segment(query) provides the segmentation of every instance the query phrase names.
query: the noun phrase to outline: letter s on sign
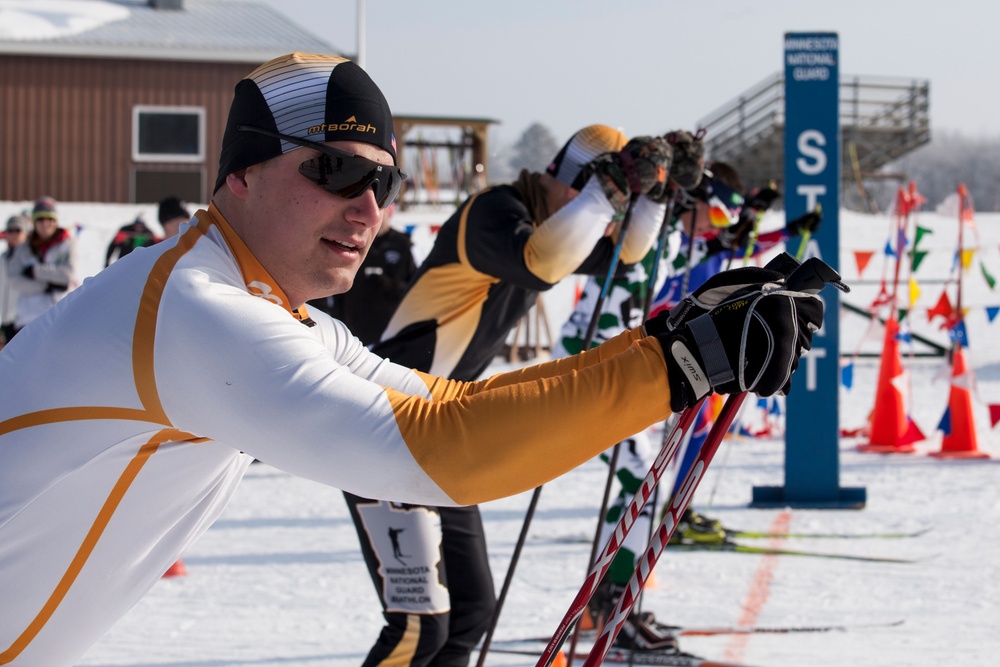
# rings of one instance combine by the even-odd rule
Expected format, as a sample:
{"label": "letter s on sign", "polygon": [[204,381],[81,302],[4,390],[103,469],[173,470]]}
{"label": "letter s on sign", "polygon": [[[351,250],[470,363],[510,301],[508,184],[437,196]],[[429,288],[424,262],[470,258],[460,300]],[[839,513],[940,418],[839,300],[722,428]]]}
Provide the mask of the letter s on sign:
{"label": "letter s on sign", "polygon": [[[796,165],[802,173],[810,176],[819,174],[823,172],[827,163],[827,157],[825,152],[821,147],[826,145],[826,140],[823,134],[816,130],[808,130],[799,135],[797,144],[799,152],[806,157],[801,157],[796,160]],[[814,162],[809,162],[804,158],[811,158]]]}

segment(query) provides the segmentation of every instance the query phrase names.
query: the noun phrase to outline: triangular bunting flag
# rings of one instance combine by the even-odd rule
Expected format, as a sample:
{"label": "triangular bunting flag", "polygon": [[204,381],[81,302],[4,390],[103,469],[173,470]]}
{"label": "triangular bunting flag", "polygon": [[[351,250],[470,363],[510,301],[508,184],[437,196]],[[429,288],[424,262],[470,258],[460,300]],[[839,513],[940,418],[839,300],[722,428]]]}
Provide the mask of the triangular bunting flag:
{"label": "triangular bunting flag", "polygon": [[988,405],[991,424],[991,427],[995,427],[1000,419],[1000,405],[995,404]]}
{"label": "triangular bunting flag", "polygon": [[908,416],[907,419],[907,430],[902,435],[898,444],[900,447],[912,444],[913,443],[925,440],[926,438],[915,422]]}
{"label": "triangular bunting flag", "polygon": [[891,242],[887,240],[884,250],[884,254],[891,257],[896,257],[897,255],[892,247]]}
{"label": "triangular bunting flag", "polygon": [[999,312],[1000,314],[1000,307],[995,306],[991,306],[985,308],[987,315],[988,321],[992,323],[996,317]]}
{"label": "triangular bunting flag", "polygon": [[944,435],[950,435],[952,430],[951,423],[950,406],[947,406],[939,423],[936,428],[936,430],[942,431]]}
{"label": "triangular bunting flag", "polygon": [[853,370],[854,366],[853,363],[849,363],[841,368],[841,384],[849,391],[853,385]]}
{"label": "triangular bunting flag", "polygon": [[995,288],[996,282],[995,278],[989,273],[984,263],[980,262],[981,271],[985,279],[991,290]]}
{"label": "triangular bunting flag", "polygon": [[928,253],[928,251],[919,251],[915,250],[910,253],[911,255],[911,271],[916,272],[919,266],[924,259]]}
{"label": "triangular bunting flag", "polygon": [[918,225],[916,227],[914,243],[914,250],[918,246],[922,238],[925,234],[929,234],[933,233],[933,229],[925,228]]}
{"label": "triangular bunting flag", "polygon": [[871,251],[855,251],[854,254],[857,267],[858,275],[860,277],[869,263],[874,253]]}
{"label": "triangular bunting flag", "polygon": [[916,280],[911,277],[909,281],[909,304],[911,308],[916,302],[919,298],[921,292]]}
{"label": "triangular bunting flag", "polygon": [[968,269],[971,265],[972,259],[975,253],[975,249],[963,249],[961,252],[961,260],[963,269]]}
{"label": "triangular bunting flag", "polygon": [[960,343],[963,347],[968,348],[968,341],[967,332],[964,319],[961,319],[949,329],[949,338],[953,341]]}
{"label": "triangular bunting flag", "polygon": [[776,416],[782,416],[782,410],[779,400],[772,400],[772,406],[771,404],[770,414]]}
{"label": "triangular bunting flag", "polygon": [[946,291],[943,291],[937,303],[933,307],[929,309],[927,314],[928,318],[928,322],[932,321],[935,316],[941,316],[946,320],[950,318],[954,312],[954,311]]}

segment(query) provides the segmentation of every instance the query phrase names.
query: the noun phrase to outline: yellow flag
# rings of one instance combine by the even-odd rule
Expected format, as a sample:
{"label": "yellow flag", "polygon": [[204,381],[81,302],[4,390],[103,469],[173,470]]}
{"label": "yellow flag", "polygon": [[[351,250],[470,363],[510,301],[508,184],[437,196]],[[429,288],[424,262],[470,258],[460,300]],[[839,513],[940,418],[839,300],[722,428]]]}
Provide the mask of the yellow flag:
{"label": "yellow flag", "polygon": [[964,269],[968,269],[971,265],[972,260],[975,253],[975,249],[963,249],[961,252],[961,259],[962,265]]}
{"label": "yellow flag", "polygon": [[920,290],[919,286],[915,280],[911,277],[909,281],[909,302],[911,309],[915,303],[916,303],[920,296]]}

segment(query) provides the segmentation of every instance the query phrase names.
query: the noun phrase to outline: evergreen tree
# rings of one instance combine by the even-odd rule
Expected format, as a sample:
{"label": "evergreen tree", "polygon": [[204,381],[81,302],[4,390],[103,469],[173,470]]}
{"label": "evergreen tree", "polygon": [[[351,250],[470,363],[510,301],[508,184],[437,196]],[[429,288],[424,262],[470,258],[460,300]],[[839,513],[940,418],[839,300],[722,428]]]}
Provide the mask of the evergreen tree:
{"label": "evergreen tree", "polygon": [[559,150],[560,145],[546,126],[536,122],[527,128],[512,148],[509,160],[509,165],[515,175],[523,169],[527,169],[531,171],[543,171]]}

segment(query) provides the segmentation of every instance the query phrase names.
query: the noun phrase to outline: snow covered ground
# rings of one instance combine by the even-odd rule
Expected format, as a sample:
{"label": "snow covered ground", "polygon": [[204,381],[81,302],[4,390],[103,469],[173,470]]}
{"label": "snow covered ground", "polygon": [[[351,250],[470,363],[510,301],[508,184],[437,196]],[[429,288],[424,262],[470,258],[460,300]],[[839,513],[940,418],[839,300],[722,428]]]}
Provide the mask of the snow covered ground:
{"label": "snow covered ground", "polygon": [[[687,626],[873,624],[841,632],[683,638],[682,648],[706,657],[764,667],[942,665],[993,666],[1000,654],[1000,537],[995,529],[1000,522],[1000,448],[986,405],[1000,403],[1000,345],[984,308],[1000,302],[979,271],[979,258],[993,275],[1000,275],[1000,215],[977,215],[981,251],[966,282],[971,362],[978,379],[974,409],[980,448],[994,459],[946,462],[926,455],[940,449],[940,434],[934,430],[946,406],[948,383],[939,379],[942,359],[910,359],[913,418],[928,437],[911,455],[878,455],[857,452],[858,439],[841,439],[840,485],[866,487],[868,502],[863,510],[748,509],[753,486],[783,484],[783,442],[779,439],[727,439],[695,498],[695,506],[735,528],[766,530],[790,514],[791,530],[858,534],[931,528],[925,535],[901,539],[785,539],[782,547],[849,554],[911,558],[918,562],[901,564],[803,557],[666,551],[656,570],[656,586],[645,595],[644,606],[664,621]],[[78,667],[270,667],[360,664],[380,627],[380,612],[341,493],[256,463],[223,516],[184,557],[188,575],[163,580],[83,658]],[[545,487],[494,641],[552,633],[586,574],[589,546],[562,538],[592,535],[606,474],[604,465],[593,461]],[[856,288],[848,298],[864,308],[874,296],[882,269],[882,252],[891,223],[889,218],[844,213],[841,231],[841,271]],[[957,227],[952,216],[920,214],[919,224],[933,231],[920,244],[931,252],[917,273],[923,286],[912,328],[943,343],[946,339],[936,326],[926,324],[926,310],[936,302],[954,250]],[[62,222],[78,229],[82,276],[100,270],[104,248],[116,229],[144,207],[63,204]],[[523,495],[482,505],[497,590],[503,580],[530,496]],[[857,357],[852,390],[841,389],[841,427],[861,427],[873,405],[879,358]],[[879,350],[882,331],[857,315],[842,316],[842,352]],[[397,226],[415,225],[419,254],[426,252],[430,224],[444,216],[402,212]],[[572,282],[545,297],[550,323],[557,330],[568,311]],[[535,661],[527,657],[491,653],[488,665],[530,665]],[[859,277],[852,252],[875,251],[870,264]],[[2,219],[24,203],[0,202]],[[148,220],[156,220],[154,207],[145,207]]]}

